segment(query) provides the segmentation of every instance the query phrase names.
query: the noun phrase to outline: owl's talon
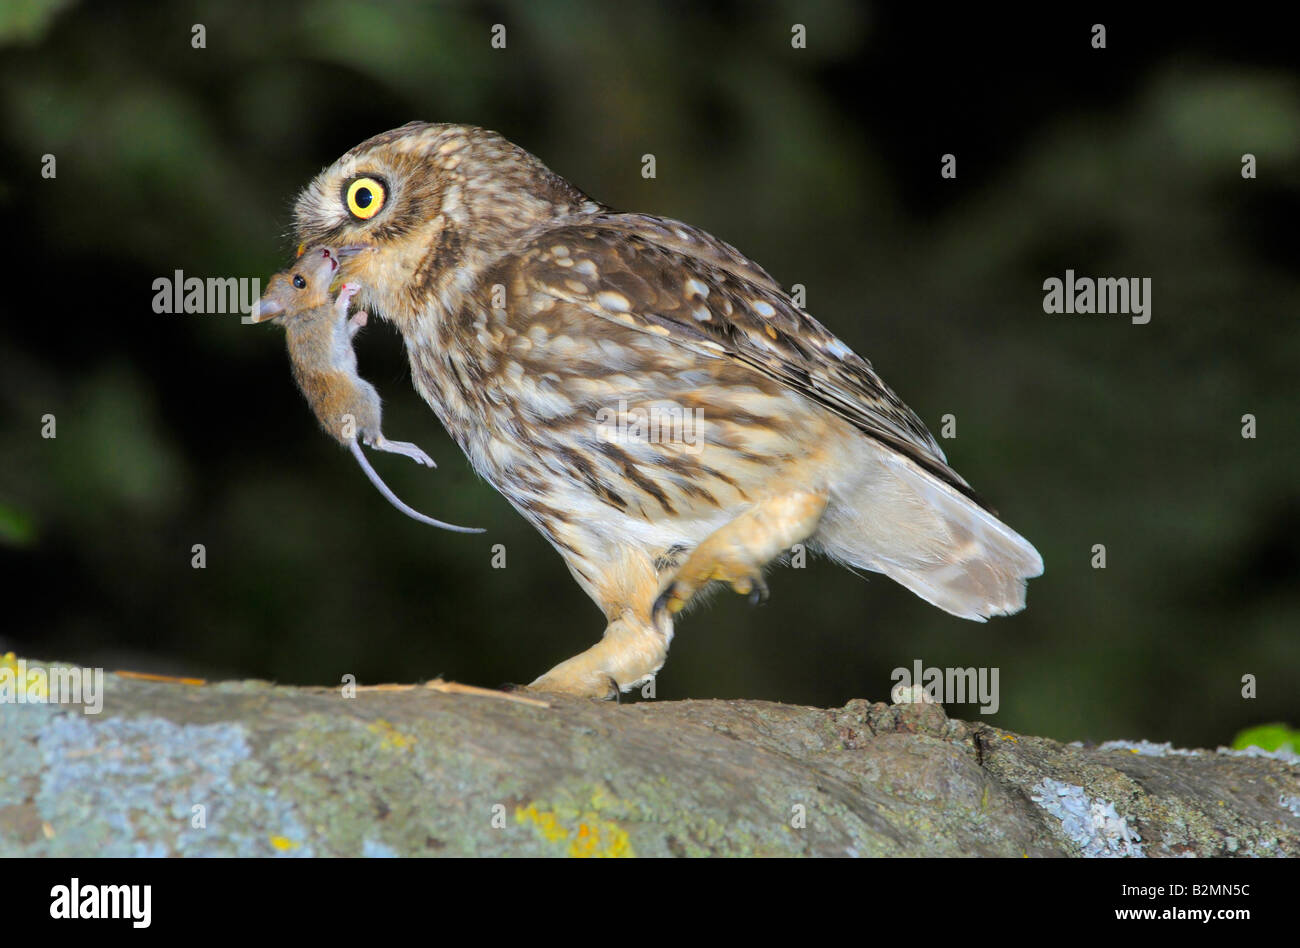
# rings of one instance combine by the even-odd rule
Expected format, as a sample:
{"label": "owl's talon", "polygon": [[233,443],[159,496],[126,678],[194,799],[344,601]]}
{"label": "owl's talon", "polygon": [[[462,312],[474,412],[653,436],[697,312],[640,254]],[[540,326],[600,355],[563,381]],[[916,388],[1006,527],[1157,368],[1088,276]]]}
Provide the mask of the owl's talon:
{"label": "owl's talon", "polygon": [[671,633],[671,622],[666,632],[654,626],[644,614],[629,607],[611,620],[601,640],[582,653],[559,664],[531,683],[527,690],[620,701],[623,690],[654,676],[663,663]]}
{"label": "owl's talon", "polygon": [[656,624],[660,625],[662,619],[675,615],[685,607],[688,598],[681,583],[674,581],[657,597],[652,608],[652,615]]}
{"label": "owl's talon", "polygon": [[673,581],[655,601],[652,613],[657,622],[666,613],[671,616],[681,612],[697,592],[711,581],[727,582],[736,594],[747,596],[751,605],[757,605],[769,598],[769,589],[758,568],[740,564],[725,565],[716,564],[694,579],[689,575]]}
{"label": "owl's talon", "polygon": [[816,529],[827,500],[825,493],[804,491],[774,497],[757,505],[713,533],[691,552],[655,603],[654,614],[657,620],[665,611],[679,613],[700,589],[714,581],[726,582],[738,594],[748,596],[751,604],[756,605],[768,599],[769,591],[762,575],[762,568],[790,544],[811,535]]}
{"label": "owl's talon", "polygon": [[765,600],[769,597],[769,590],[761,574],[756,572],[750,575],[745,575],[731,582],[732,590],[738,594],[747,596],[751,605],[756,605]]}

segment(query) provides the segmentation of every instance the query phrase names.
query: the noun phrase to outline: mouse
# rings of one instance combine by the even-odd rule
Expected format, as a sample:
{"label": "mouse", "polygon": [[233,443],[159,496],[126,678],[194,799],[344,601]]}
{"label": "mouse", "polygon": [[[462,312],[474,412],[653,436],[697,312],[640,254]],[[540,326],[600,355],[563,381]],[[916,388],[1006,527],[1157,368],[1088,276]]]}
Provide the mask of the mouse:
{"label": "mouse", "polygon": [[383,435],[381,402],[375,387],[359,375],[353,339],[369,320],[365,311],[347,315],[352,299],[362,286],[344,282],[335,298],[329,291],[341,261],[340,252],[318,247],[303,251],[294,266],[272,276],[250,316],[253,322],[278,321],[284,328],[294,380],[323,429],[350,451],[372,484],[396,509],[420,522],[454,532],[478,533],[484,530],[445,523],[420,513],[399,499],[373,468],[359,445],[406,456],[427,467],[437,467],[432,458],[414,443],[390,440]]}

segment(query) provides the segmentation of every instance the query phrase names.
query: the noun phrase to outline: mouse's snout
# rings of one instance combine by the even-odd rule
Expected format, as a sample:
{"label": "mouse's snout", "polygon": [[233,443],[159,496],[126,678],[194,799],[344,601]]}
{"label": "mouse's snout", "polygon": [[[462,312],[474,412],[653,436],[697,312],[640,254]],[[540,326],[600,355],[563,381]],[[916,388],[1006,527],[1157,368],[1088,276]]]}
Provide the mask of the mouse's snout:
{"label": "mouse's snout", "polygon": [[264,298],[253,304],[248,316],[248,321],[252,323],[266,322],[280,315],[283,311],[283,306],[277,301]]}

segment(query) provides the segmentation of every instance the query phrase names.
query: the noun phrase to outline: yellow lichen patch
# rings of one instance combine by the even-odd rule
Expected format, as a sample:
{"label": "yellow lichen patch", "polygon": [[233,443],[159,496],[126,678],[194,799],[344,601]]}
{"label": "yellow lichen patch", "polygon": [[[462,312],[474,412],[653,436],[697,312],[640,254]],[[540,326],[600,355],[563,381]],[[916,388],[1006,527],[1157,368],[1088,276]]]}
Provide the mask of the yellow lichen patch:
{"label": "yellow lichen patch", "polygon": [[595,812],[585,812],[578,817],[576,825],[571,827],[555,811],[540,811],[534,803],[526,807],[516,807],[516,821],[521,824],[531,823],[547,842],[565,844],[567,856],[575,858],[618,858],[635,856],[627,832],[616,823],[602,819]]}
{"label": "yellow lichen patch", "polygon": [[539,812],[535,804],[531,804],[526,808],[516,807],[516,819],[518,823],[532,822],[538,829],[547,841],[556,842],[568,839],[569,831],[561,825],[554,812]]}
{"label": "yellow lichen patch", "polygon": [[368,730],[382,737],[381,748],[387,750],[410,750],[415,742],[414,738],[399,731],[390,723],[383,719],[379,719],[368,726]]}
{"label": "yellow lichen patch", "polygon": [[299,844],[286,837],[277,835],[273,835],[269,837],[269,841],[273,848],[282,852],[299,848]]}
{"label": "yellow lichen patch", "polygon": [[10,679],[14,690],[11,694],[16,695],[21,694],[24,700],[42,701],[48,697],[48,677],[42,669],[40,674],[32,674],[33,669],[28,668],[25,660],[21,666],[13,651],[0,656],[0,675],[5,671],[9,673],[6,677]]}

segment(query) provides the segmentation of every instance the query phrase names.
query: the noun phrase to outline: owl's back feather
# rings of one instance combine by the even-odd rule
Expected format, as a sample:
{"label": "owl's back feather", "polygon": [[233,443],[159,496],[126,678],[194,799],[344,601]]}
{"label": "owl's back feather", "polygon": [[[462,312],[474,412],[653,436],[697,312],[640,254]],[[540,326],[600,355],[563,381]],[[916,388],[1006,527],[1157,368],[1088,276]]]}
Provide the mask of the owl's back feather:
{"label": "owl's back feather", "polygon": [[523,250],[519,260],[530,286],[603,318],[659,337],[709,358],[726,358],[785,385],[851,422],[860,431],[906,457],[981,506],[990,509],[948,464],[942,450],[923,423],[881,379],[872,366],[806,312],[800,310],[768,274],[729,245],[687,224],[646,215],[612,213],[549,229]]}

